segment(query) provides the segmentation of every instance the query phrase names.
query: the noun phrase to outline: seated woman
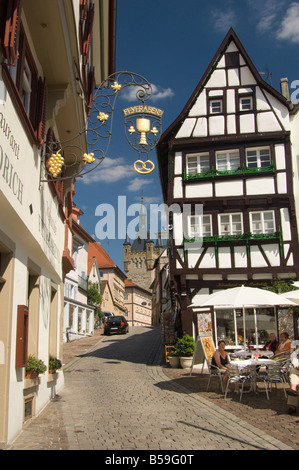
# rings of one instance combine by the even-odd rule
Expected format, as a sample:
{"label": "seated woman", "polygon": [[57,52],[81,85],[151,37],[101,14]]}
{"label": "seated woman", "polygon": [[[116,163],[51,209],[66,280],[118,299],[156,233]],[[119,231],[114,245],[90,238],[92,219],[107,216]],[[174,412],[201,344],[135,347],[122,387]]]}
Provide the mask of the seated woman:
{"label": "seated woman", "polygon": [[212,359],[211,365],[215,367],[219,368],[220,371],[224,373],[223,380],[224,391],[226,387],[228,379],[227,367],[226,367],[230,362],[229,356],[227,352],[225,350],[225,342],[221,339],[218,343],[218,348],[214,353]]}
{"label": "seated woman", "polygon": [[263,350],[267,351],[271,351],[275,354],[276,349],[279,344],[280,343],[276,340],[276,336],[274,333],[270,333],[269,337],[269,341],[266,342],[262,349]]}
{"label": "seated woman", "polygon": [[280,336],[281,340],[281,341],[278,345],[274,354],[275,358],[285,355],[290,354],[291,346],[291,341],[287,332],[282,332]]}

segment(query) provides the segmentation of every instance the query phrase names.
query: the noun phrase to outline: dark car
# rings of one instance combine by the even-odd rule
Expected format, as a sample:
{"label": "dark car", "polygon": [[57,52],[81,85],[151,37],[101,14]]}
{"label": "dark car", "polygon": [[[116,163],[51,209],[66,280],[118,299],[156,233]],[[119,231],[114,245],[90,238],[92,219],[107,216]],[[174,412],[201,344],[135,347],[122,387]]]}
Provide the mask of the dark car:
{"label": "dark car", "polygon": [[125,334],[129,332],[129,326],[127,321],[124,316],[112,316],[107,318],[106,322],[104,324],[104,335],[108,335],[112,333],[121,333]]}

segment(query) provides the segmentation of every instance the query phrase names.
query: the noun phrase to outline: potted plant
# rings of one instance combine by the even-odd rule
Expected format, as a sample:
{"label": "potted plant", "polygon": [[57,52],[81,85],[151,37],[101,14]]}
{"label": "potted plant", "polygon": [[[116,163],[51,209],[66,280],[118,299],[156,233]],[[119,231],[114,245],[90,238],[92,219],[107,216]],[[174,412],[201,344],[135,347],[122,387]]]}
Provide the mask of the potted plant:
{"label": "potted plant", "polygon": [[36,378],[39,374],[43,374],[47,369],[46,365],[45,364],[42,360],[37,359],[34,355],[29,355],[27,359],[26,370],[26,374],[25,378]]}
{"label": "potted plant", "polygon": [[185,334],[182,338],[178,338],[176,350],[177,354],[180,358],[180,364],[182,368],[190,368],[192,364],[192,361],[195,347],[195,343],[194,338],[189,335]]}
{"label": "potted plant", "polygon": [[62,363],[59,359],[54,357],[50,355],[49,360],[49,373],[52,374],[56,373],[56,371],[62,367]]}
{"label": "potted plant", "polygon": [[174,349],[168,354],[168,358],[170,366],[170,367],[174,368],[178,368],[180,364],[180,358],[177,353],[176,349]]}

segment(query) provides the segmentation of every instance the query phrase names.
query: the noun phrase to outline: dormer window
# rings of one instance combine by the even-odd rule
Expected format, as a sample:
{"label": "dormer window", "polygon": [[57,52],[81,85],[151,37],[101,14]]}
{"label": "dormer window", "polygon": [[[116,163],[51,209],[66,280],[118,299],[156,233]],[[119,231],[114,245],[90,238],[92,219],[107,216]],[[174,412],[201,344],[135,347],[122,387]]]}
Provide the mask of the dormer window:
{"label": "dormer window", "polygon": [[223,107],[222,99],[212,99],[214,100],[210,100],[210,114],[217,114],[222,113]]}
{"label": "dormer window", "polygon": [[240,111],[245,111],[252,110],[253,108],[253,104],[252,97],[244,97],[240,98]]}

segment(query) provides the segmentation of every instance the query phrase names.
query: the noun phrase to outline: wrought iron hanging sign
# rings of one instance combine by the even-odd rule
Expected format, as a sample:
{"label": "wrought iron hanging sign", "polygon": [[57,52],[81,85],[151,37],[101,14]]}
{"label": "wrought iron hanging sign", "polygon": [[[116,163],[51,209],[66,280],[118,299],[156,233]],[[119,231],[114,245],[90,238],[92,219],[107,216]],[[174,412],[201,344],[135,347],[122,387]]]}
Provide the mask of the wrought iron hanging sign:
{"label": "wrought iron hanging sign", "polygon": [[[143,77],[131,72],[118,72],[108,76],[94,92],[87,124],[77,135],[67,140],[61,141],[52,140],[46,143],[45,151],[43,157],[44,162],[41,181],[58,180],[63,180],[81,177],[97,168],[107,154],[112,135],[113,114],[115,109],[115,103],[120,91],[128,87],[136,86],[136,96],[140,104],[123,110],[124,115],[126,136],[131,146],[140,154],[133,167],[138,174],[147,174],[153,171],[154,165],[148,158],[148,154],[156,145],[161,134],[163,111],[145,104],[152,94],[151,84]],[[146,160],[142,161],[142,155],[146,155]]]}
{"label": "wrought iron hanging sign", "polygon": [[[148,159],[148,154],[156,145],[161,133],[163,111],[157,108],[143,104],[143,105],[130,107],[123,110],[125,123],[126,135],[130,144],[139,154],[139,159],[135,161],[133,166],[135,171],[140,174],[147,174],[152,172],[155,167],[153,162]],[[146,159],[144,162],[141,158],[142,154],[146,155]]]}

